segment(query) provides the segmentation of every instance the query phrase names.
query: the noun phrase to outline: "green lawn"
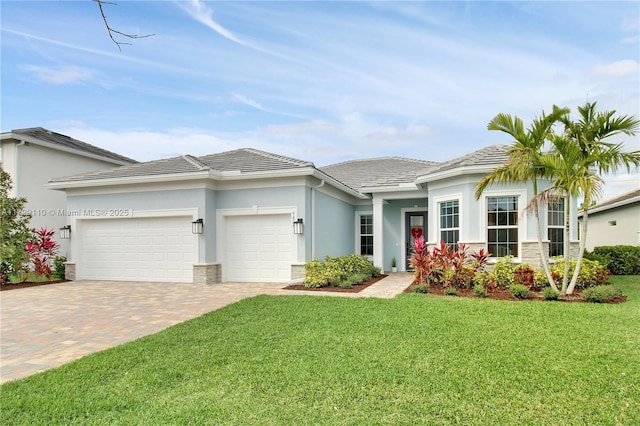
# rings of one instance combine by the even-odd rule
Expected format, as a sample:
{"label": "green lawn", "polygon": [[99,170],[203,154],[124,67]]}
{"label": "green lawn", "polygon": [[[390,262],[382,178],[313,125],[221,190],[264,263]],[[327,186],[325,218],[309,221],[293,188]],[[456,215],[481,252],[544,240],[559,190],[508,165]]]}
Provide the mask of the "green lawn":
{"label": "green lawn", "polygon": [[513,302],[406,294],[390,300],[306,296],[284,297],[262,296],[243,301],[137,341],[85,357],[71,364],[1,386],[1,424],[267,424],[272,425],[325,424],[371,425],[375,424],[600,425],[640,425],[640,277],[615,277],[615,284],[629,296],[629,302],[617,305],[551,302]]}

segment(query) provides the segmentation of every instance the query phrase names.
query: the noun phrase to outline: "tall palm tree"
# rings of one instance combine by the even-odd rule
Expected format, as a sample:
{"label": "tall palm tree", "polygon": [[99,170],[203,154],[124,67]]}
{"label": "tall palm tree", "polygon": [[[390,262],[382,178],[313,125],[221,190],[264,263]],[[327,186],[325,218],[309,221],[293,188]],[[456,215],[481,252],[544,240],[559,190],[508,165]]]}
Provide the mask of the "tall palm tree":
{"label": "tall palm tree", "polygon": [[599,198],[601,192],[600,187],[601,180],[596,179],[595,172],[602,174],[616,171],[625,167],[629,172],[634,168],[640,167],[640,151],[625,152],[622,145],[603,141],[613,136],[622,134],[630,136],[634,136],[640,129],[640,120],[632,116],[615,116],[616,110],[596,112],[597,102],[586,102],[584,106],[578,108],[579,117],[578,121],[572,121],[566,116],[561,119],[565,126],[565,138],[578,147],[580,160],[575,171],[579,177],[584,172],[583,180],[579,180],[580,190],[584,196],[583,211],[583,222],[581,232],[580,247],[575,270],[567,291],[571,295],[576,285],[584,254],[588,219],[588,207]]}
{"label": "tall palm tree", "polygon": [[[564,271],[561,289],[561,294],[570,294],[574,290],[569,286],[570,252],[570,241],[571,205],[582,193],[586,200],[596,199],[601,193],[604,182],[600,176],[594,174],[583,159],[581,150],[579,145],[573,142],[573,140],[562,135],[551,135],[550,140],[552,147],[551,151],[541,154],[538,159],[539,163],[553,180],[552,186],[536,196],[540,198],[546,198],[560,194],[566,197],[564,236]],[[580,271],[577,264],[573,275]]]}
{"label": "tall palm tree", "polygon": [[475,196],[479,199],[483,191],[490,185],[495,183],[524,182],[532,181],[534,195],[532,209],[535,217],[536,233],[541,263],[550,284],[554,289],[558,290],[551,273],[543,247],[540,226],[540,220],[538,199],[538,178],[548,175],[547,171],[540,164],[538,159],[542,152],[543,145],[552,133],[552,128],[555,123],[565,119],[569,112],[568,108],[560,108],[554,105],[551,114],[547,115],[543,111],[540,118],[535,118],[529,128],[525,130],[523,122],[519,117],[501,113],[495,116],[488,124],[488,130],[497,130],[508,134],[515,140],[508,150],[509,160],[503,165],[487,175],[477,184]]}

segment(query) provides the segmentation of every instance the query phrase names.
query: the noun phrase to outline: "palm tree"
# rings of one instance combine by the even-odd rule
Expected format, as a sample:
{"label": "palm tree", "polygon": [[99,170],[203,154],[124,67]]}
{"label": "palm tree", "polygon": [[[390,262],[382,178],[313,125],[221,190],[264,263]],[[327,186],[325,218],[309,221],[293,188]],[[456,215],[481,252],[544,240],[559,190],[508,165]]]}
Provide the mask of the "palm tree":
{"label": "palm tree", "polygon": [[583,223],[581,231],[580,247],[575,270],[570,284],[567,289],[567,293],[571,294],[575,287],[580,269],[585,248],[588,214],[588,207],[599,198],[601,191],[601,180],[595,173],[602,174],[616,171],[624,167],[629,172],[634,168],[640,167],[640,151],[625,152],[622,145],[603,141],[613,136],[623,134],[633,137],[640,128],[640,120],[632,116],[623,115],[615,117],[616,110],[596,112],[597,102],[587,102],[584,106],[578,107],[579,117],[578,121],[573,122],[566,116],[561,119],[565,126],[565,138],[579,148],[579,161],[574,172],[579,176],[584,175],[577,182],[584,197],[583,210]]}
{"label": "palm tree", "polygon": [[552,132],[552,126],[557,122],[565,119],[569,112],[568,108],[560,108],[554,105],[551,114],[547,115],[543,111],[541,117],[534,119],[529,129],[525,130],[523,122],[519,117],[501,113],[495,116],[487,126],[488,130],[497,130],[508,134],[515,140],[508,150],[509,160],[503,165],[487,175],[477,184],[475,196],[479,199],[483,191],[490,185],[495,183],[524,182],[532,181],[534,194],[532,209],[535,217],[536,233],[541,262],[550,285],[556,290],[558,289],[553,279],[543,247],[540,226],[540,222],[537,181],[539,177],[548,176],[547,172],[540,164],[538,160],[545,142],[550,136]]}
{"label": "palm tree", "polygon": [[[574,289],[569,287],[570,252],[570,231],[571,215],[569,206],[573,204],[573,199],[577,199],[582,192],[586,199],[597,199],[601,193],[604,182],[601,177],[594,174],[583,159],[580,146],[565,136],[553,134],[549,139],[552,145],[551,151],[543,153],[538,158],[539,163],[553,180],[552,186],[536,196],[536,198],[544,199],[561,194],[566,197],[564,236],[564,271],[561,289],[561,294],[570,294]],[[573,275],[577,277],[576,272],[580,272],[577,264]]]}

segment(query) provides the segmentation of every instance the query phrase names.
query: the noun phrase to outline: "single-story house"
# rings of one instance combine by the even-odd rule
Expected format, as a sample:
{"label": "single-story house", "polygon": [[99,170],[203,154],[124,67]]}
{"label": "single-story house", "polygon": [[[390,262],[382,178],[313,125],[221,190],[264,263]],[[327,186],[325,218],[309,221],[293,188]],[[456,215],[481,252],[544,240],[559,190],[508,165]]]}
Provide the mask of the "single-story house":
{"label": "single-story house", "polygon": [[[588,209],[586,249],[591,251],[598,246],[629,245],[640,246],[640,189],[636,189],[603,201]],[[584,212],[580,211],[579,216],[580,226],[583,220]]]}
{"label": "single-story house", "polygon": [[[253,149],[241,149],[198,157],[187,155],[51,180],[48,188],[66,191],[68,210],[73,214],[68,217],[72,231],[68,273],[76,279],[131,280],[204,283],[269,281],[286,282],[304,277],[304,264],[312,259],[356,253],[366,255],[383,270],[389,270],[394,257],[400,270],[407,270],[412,240],[423,235],[431,245],[443,240],[452,244],[463,241],[475,250],[483,248],[497,256],[513,255],[518,261],[536,264],[538,255],[534,221],[522,212],[533,194],[531,184],[492,186],[477,201],[474,196],[476,183],[488,172],[506,161],[506,146],[494,145],[444,163],[394,157],[354,160],[318,168],[312,163]],[[543,235],[558,239],[556,215],[563,215],[565,204],[559,201],[548,213],[542,214]],[[572,226],[572,240],[577,239],[577,226]],[[545,241],[547,250],[559,241]]]}
{"label": "single-story house", "polygon": [[[135,164],[135,160],[70,137],[39,127],[19,129],[0,133],[0,167],[9,174],[13,182],[12,197],[23,197],[27,199],[25,210],[31,213],[30,227],[37,228],[59,229],[67,223],[65,194],[58,191],[51,191],[46,188],[49,179],[56,177],[114,168],[122,165]],[[56,239],[61,245],[59,254],[66,255],[69,248],[66,240]]]}

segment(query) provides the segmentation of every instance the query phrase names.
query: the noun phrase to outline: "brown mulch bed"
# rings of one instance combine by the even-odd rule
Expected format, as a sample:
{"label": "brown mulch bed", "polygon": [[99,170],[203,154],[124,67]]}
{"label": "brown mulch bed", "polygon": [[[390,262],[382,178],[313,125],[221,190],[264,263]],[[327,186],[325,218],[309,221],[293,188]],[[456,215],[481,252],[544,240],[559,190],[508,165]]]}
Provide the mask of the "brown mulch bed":
{"label": "brown mulch bed", "polygon": [[288,286],[283,289],[290,290],[319,291],[330,292],[353,293],[357,293],[363,290],[371,285],[388,276],[384,274],[379,276],[355,285],[352,288],[348,289],[337,287],[332,287],[330,286],[318,288],[308,288],[301,284],[297,284]]}
{"label": "brown mulch bed", "polygon": [[[501,289],[497,288],[492,290],[487,290],[488,295],[487,299],[514,301],[545,301],[544,297],[541,291],[532,290],[532,296],[528,299],[520,299],[516,298],[506,289]],[[586,301],[581,297],[579,292],[569,295],[561,296],[557,301],[566,302],[575,302],[586,303]],[[457,297],[481,298],[475,294],[473,289],[459,289],[457,289]],[[431,294],[439,296],[446,296],[443,287],[438,285],[431,285],[428,294]],[[615,304],[626,302],[627,296],[623,295],[604,303]],[[403,291],[405,293],[413,293],[412,284]]]}
{"label": "brown mulch bed", "polygon": [[5,291],[23,288],[33,287],[54,284],[63,283],[71,280],[55,280],[57,281],[35,282],[30,282],[16,283],[4,284],[0,286],[0,291]]}

